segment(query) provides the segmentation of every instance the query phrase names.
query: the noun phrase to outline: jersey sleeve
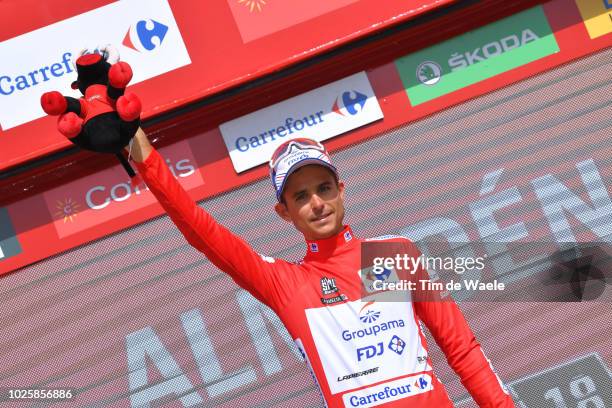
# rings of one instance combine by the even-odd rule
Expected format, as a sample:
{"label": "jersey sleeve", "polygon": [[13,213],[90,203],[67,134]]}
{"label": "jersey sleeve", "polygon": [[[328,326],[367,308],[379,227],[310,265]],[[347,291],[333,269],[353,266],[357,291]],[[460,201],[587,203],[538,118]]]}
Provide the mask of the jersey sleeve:
{"label": "jersey sleeve", "polygon": [[[485,356],[473,333],[459,308],[449,295],[435,291],[428,291],[424,293],[417,293],[414,307],[418,316],[425,324],[444,353],[450,366],[458,375],[462,383],[480,407],[493,408],[507,408],[515,406],[509,393],[495,372],[490,362]],[[408,240],[407,249],[410,257],[419,257],[421,253],[414,243]],[[429,279],[429,273],[420,265],[416,271],[417,279]]]}
{"label": "jersey sleeve", "polygon": [[136,164],[139,173],[151,191],[189,243],[204,254],[213,264],[226,273],[240,286],[248,291],[259,300],[276,310],[285,302],[292,286],[299,287],[298,277],[294,266],[285,261],[263,256],[254,251],[245,241],[220,224],[207,212],[196,204],[172,174],[160,154],[154,149],[144,162]]}

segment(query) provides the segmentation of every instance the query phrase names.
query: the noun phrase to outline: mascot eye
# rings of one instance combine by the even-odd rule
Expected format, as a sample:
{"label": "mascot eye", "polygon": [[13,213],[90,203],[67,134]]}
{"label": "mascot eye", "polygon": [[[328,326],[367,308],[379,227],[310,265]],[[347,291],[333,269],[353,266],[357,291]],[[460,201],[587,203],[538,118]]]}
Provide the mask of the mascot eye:
{"label": "mascot eye", "polygon": [[92,54],[96,54],[101,55],[104,60],[107,60],[109,54],[106,48],[97,47],[93,49],[85,49],[83,54],[82,55]]}
{"label": "mascot eye", "polygon": [[97,49],[102,56],[108,63],[112,65],[119,61],[119,53],[117,49],[113,46],[110,44],[109,44],[102,46],[98,46]]}
{"label": "mascot eye", "polygon": [[104,60],[107,60],[109,55],[108,51],[104,49],[98,49],[98,47],[95,51],[96,53],[101,55],[102,56]]}

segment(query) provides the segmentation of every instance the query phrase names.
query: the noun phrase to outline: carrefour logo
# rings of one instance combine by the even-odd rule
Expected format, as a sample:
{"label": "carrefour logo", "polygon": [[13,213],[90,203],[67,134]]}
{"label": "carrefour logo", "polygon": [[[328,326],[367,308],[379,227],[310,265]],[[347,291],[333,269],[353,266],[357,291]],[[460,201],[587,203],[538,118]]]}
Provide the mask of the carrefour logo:
{"label": "carrefour logo", "polygon": [[433,389],[431,377],[425,373],[417,376],[405,377],[398,380],[390,381],[374,386],[347,393],[343,395],[343,399],[345,406],[367,408],[403,399],[407,397],[427,392]]}
{"label": "carrefour logo", "polygon": [[332,111],[342,116],[351,115],[356,115],[363,110],[368,97],[364,94],[358,91],[355,90],[351,91],[346,91],[336,98],[332,107]]}
{"label": "carrefour logo", "polygon": [[140,20],[129,28],[122,43],[125,46],[138,52],[151,51],[160,46],[165,38],[169,28],[168,26],[155,20],[149,19],[147,20]]}
{"label": "carrefour logo", "polygon": [[392,271],[389,269],[385,268],[379,273],[374,272],[372,267],[372,269],[368,270],[366,277],[368,280],[373,281],[377,280],[378,281],[384,281],[388,280],[390,276]]}
{"label": "carrefour logo", "polygon": [[236,172],[241,172],[267,162],[276,148],[286,140],[298,137],[314,138],[320,142],[355,129],[383,118],[383,114],[373,89],[365,72],[361,72],[293,97],[224,123],[219,126]]}

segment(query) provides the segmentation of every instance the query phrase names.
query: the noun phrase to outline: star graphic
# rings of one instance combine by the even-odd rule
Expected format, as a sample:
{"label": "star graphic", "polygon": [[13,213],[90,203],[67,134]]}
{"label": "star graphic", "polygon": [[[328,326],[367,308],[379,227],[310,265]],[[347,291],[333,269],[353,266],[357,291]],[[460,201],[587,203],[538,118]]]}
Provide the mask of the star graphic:
{"label": "star graphic", "polygon": [[238,0],[238,4],[243,4],[248,8],[250,12],[252,12],[256,9],[260,12],[262,11],[262,7],[266,4],[266,0]]}
{"label": "star graphic", "polygon": [[56,207],[58,211],[54,215],[59,218],[63,218],[64,224],[68,221],[73,222],[77,215],[78,214],[79,204],[75,202],[70,198],[68,198],[62,202],[63,201],[58,201]]}

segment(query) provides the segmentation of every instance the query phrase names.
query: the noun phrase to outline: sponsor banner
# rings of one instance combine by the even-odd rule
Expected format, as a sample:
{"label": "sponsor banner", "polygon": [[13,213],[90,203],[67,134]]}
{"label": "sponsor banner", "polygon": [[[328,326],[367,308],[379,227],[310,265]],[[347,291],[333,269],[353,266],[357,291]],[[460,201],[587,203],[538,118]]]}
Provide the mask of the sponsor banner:
{"label": "sponsor banner", "polygon": [[[72,146],[56,129],[56,120],[44,116],[37,100],[44,91],[55,90],[68,94],[70,82],[76,77],[69,63],[75,50],[110,43],[119,47],[122,59],[133,65],[136,77],[129,89],[141,97],[143,104],[142,116],[145,120],[278,71],[355,39],[439,7],[452,0],[412,0],[408,9],[405,0],[388,0],[383,3],[377,0],[290,1],[226,0],[195,2],[176,0],[92,0],[84,3],[71,0],[54,0],[52,9],[46,3],[28,0],[26,5],[19,1],[0,1],[0,14],[11,17],[0,28],[0,47],[3,58],[0,66],[1,88],[10,95],[0,95],[0,100],[6,101],[0,106],[0,171]],[[289,88],[282,91],[289,97],[294,95]],[[256,104],[256,98],[246,103]],[[231,119],[224,114],[222,120]]]}
{"label": "sponsor banner", "polygon": [[591,40],[597,38],[612,32],[612,0],[575,0]]}
{"label": "sponsor banner", "polygon": [[21,246],[16,236],[16,233],[6,208],[0,207],[0,262],[3,260],[23,252]]}
{"label": "sponsor banner", "polygon": [[[426,357],[427,354],[421,343],[421,338],[411,325],[413,313],[411,301],[379,302],[353,301],[323,308],[311,308],[306,310],[306,315],[321,362],[332,394],[338,393],[373,384],[403,375],[430,370]],[[360,369],[351,371],[347,369],[346,361],[354,361],[353,367]],[[408,316],[407,320],[397,316]],[[344,322],[341,327],[337,322]]]}
{"label": "sponsor banner", "polygon": [[411,103],[415,106],[539,59],[560,51],[541,5],[436,45],[398,59],[395,63]]}
{"label": "sponsor banner", "polygon": [[307,137],[322,141],[368,124],[383,118],[383,113],[365,71],[351,76],[305,93],[220,125],[220,129],[235,169],[239,173],[268,161],[276,147],[287,140],[300,137]]}
{"label": "sponsor banner", "polygon": [[[156,202],[156,198],[149,191],[144,182],[132,183],[121,166],[117,165],[96,174],[75,181],[49,191],[43,194],[47,209],[53,218],[52,222],[60,239],[88,229],[93,229],[98,225],[116,218],[127,213],[139,210]],[[187,141],[183,141],[160,150],[172,172],[187,190],[204,184],[200,171],[196,169],[195,159]]]}
{"label": "sponsor banner", "polygon": [[328,0],[324,1],[298,0],[276,2],[263,0],[227,0],[233,16],[242,38],[245,43],[249,42],[314,18],[357,2],[358,0]]}
{"label": "sponsor banner", "polygon": [[416,395],[433,390],[432,378],[427,373],[415,376],[407,377],[387,383],[343,395],[343,400],[346,407],[371,407],[408,397]]}
{"label": "sponsor banner", "polygon": [[[413,122],[453,105],[506,86],[583,57],[608,46],[605,41],[590,40],[582,24],[579,13],[572,0],[555,0],[545,4],[544,8],[561,48],[560,52],[519,69],[515,69],[497,76],[495,81],[484,81],[412,109],[406,109],[408,99],[405,92],[401,91],[402,84],[394,63],[386,64],[368,71],[368,78],[376,94],[381,96],[384,119],[369,126],[360,128],[328,141],[327,146],[331,152],[359,143],[408,122]],[[69,235],[69,239],[55,238],[57,228],[70,234],[70,225],[64,227],[58,208],[59,204],[70,198],[80,205],[80,209],[86,208],[85,197],[87,190],[81,191],[81,198],[68,194],[60,194],[48,203],[41,194],[10,204],[8,208],[22,249],[21,253],[0,264],[0,275],[80,245],[84,243],[132,226],[163,213],[161,207],[154,203],[131,213],[129,217],[119,216],[104,224],[77,234]],[[194,198],[200,200],[237,188],[268,176],[267,168],[263,166],[236,175],[232,161],[227,155],[227,146],[218,128],[196,134],[190,140],[201,174],[219,174],[223,177],[208,178],[205,184],[189,191]],[[90,195],[94,203],[103,204],[107,198],[112,199],[107,209],[126,202],[138,201],[140,196],[134,192],[127,201],[116,203],[109,194],[115,185],[127,181],[125,174],[117,169],[116,181],[105,185],[107,195],[98,189]],[[28,124],[13,129],[23,131],[30,129],[28,133],[21,133],[21,140],[28,140],[28,152],[35,154],[40,151],[42,144],[49,146],[51,142],[43,138],[49,133],[36,130]],[[11,143],[12,138],[0,132],[0,168],[4,159],[16,153],[19,143]],[[605,77],[605,71],[594,69],[588,78],[601,82]],[[176,77],[185,69],[193,70],[193,64],[167,74],[170,79]],[[118,187],[113,191],[119,199],[128,192]],[[181,9],[182,3],[176,4],[170,2],[178,20],[177,9]],[[173,165],[182,159],[172,157]],[[367,280],[366,287],[373,284],[375,280]],[[146,81],[135,86],[140,87],[150,82]],[[175,86],[181,85],[176,81],[171,81]],[[192,3],[192,7],[198,7],[199,3]],[[36,138],[30,138],[30,134],[36,134]],[[0,1],[0,9],[5,5]],[[99,184],[92,183],[90,188]],[[25,216],[26,213],[37,217]]]}
{"label": "sponsor banner", "polygon": [[[0,43],[0,54],[12,56],[12,58],[3,58],[0,64],[0,126],[6,130],[42,117],[46,115],[40,106],[40,97],[44,92],[55,90],[77,98],[81,96],[78,90],[71,91],[70,85],[77,76],[73,66],[75,53],[84,48],[93,50],[102,45],[112,44],[118,48],[121,58],[132,65],[134,77],[130,84],[135,84],[191,63],[190,58],[167,0],[122,0],[41,28]],[[57,44],[57,47],[41,47],[40,44]],[[79,33],[87,33],[86,37]]]}
{"label": "sponsor banner", "polygon": [[[195,250],[190,249],[165,215],[93,243],[86,241],[112,233],[108,223],[89,232],[58,239],[52,226],[32,222],[25,226],[22,219],[47,216],[46,203],[36,207],[8,207],[24,253],[0,263],[0,273],[35,251],[62,253],[1,277],[0,306],[4,330],[0,330],[2,373],[0,387],[13,385],[58,384],[78,388],[78,406],[190,405],[195,406],[271,406],[283,400],[288,407],[323,406],[300,358],[293,352],[291,338],[272,311],[259,304]],[[414,123],[414,115],[419,109],[405,109],[407,99],[392,65],[367,72],[378,96],[386,95],[385,120],[327,142],[330,147],[343,150],[333,157],[347,179],[351,223],[361,237],[400,232],[417,240],[435,236],[454,241],[477,239],[538,241],[591,240],[610,235],[612,216],[609,197],[612,168],[608,151],[601,148],[611,141],[609,110],[612,92],[606,65],[611,49],[536,75],[562,58],[546,59],[517,71],[526,81]],[[609,367],[612,360],[609,330],[610,304],[598,302],[513,303],[505,304],[466,302],[460,308],[504,380],[518,379],[596,350]],[[266,174],[263,166],[236,176],[221,137],[216,131],[190,139],[190,146],[200,166],[216,166],[205,187],[189,191],[194,199],[209,198],[204,204],[224,225],[242,236],[256,248],[278,259],[301,259],[304,245],[289,245],[280,236],[300,242],[299,233],[272,213],[273,194],[269,181],[253,182]],[[610,385],[583,367],[575,379],[569,371],[561,371],[540,396],[545,403],[525,406],[563,406],[557,396],[560,391],[568,407],[602,407],[590,397],[605,397]],[[428,352],[456,407],[465,390],[432,339]],[[154,204],[149,213],[133,212],[115,224],[116,231],[162,213]],[[516,260],[499,253],[499,275],[506,275],[514,263],[532,260],[539,254],[531,252]],[[341,379],[368,378],[377,366],[345,371]],[[371,400],[386,389],[373,383],[367,393],[354,395]],[[591,43],[581,22],[563,30],[579,32]],[[397,111],[405,126],[389,126]],[[341,281],[320,288],[327,291],[344,288]],[[41,236],[37,247],[21,233]],[[585,375],[590,375],[596,392],[585,380],[571,384]],[[248,187],[227,191],[250,178]],[[487,86],[503,86],[501,81],[488,81]],[[361,351],[362,359],[371,354],[370,348]],[[384,80],[387,89],[397,93],[379,91]],[[390,332],[378,328],[376,338]],[[315,347],[310,335],[305,346]],[[563,53],[566,62],[576,56]],[[484,90],[477,84],[469,92]],[[345,393],[334,395],[335,404]]]}

